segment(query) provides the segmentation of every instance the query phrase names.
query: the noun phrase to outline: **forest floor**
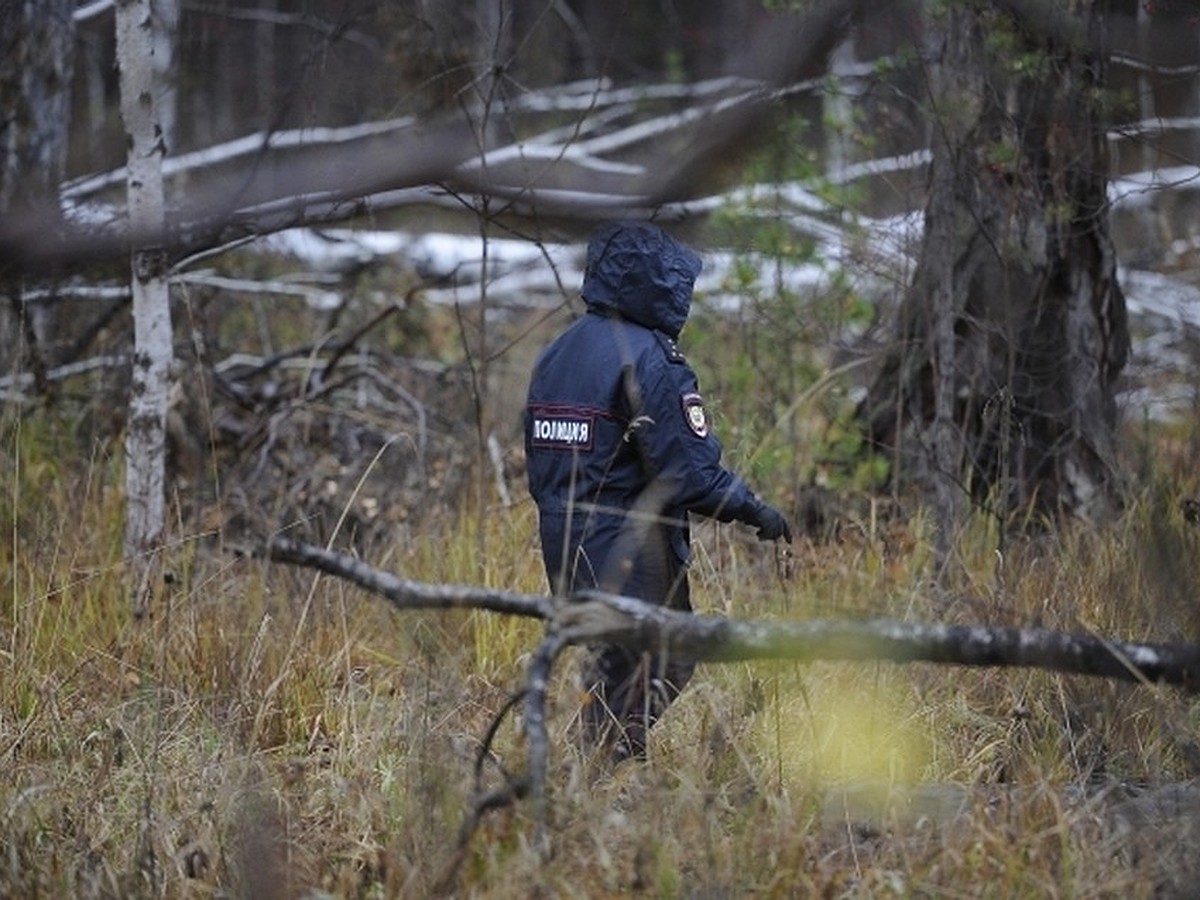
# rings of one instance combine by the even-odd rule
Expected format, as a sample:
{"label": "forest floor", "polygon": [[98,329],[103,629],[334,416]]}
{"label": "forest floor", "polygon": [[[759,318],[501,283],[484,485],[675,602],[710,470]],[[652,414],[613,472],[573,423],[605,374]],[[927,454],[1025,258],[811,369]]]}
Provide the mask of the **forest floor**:
{"label": "forest floor", "polygon": [[[1200,703],[1182,690],[1025,671],[872,663],[706,664],[652,734],[648,760],[614,766],[574,745],[579,653],[567,654],[551,685],[548,846],[538,845],[533,809],[518,800],[464,829],[477,794],[526,769],[521,717],[506,717],[474,775],[489,728],[524,680],[540,625],[482,612],[402,612],[344,582],[245,553],[276,532],[336,547],[407,578],[537,594],[546,590],[532,506],[524,490],[519,411],[532,353],[569,313],[565,307],[517,311],[432,305],[375,272],[357,273],[345,307],[296,312],[194,284],[183,294],[180,320],[191,336],[170,421],[173,517],[162,588],[148,619],[132,617],[123,575],[119,386],[62,392],[53,407],[0,412],[0,766],[0,897],[619,897],[1192,897],[1200,876]],[[1063,524],[1017,538],[978,513],[956,538],[956,576],[938,588],[931,584],[931,522],[909,498],[873,492],[844,414],[854,395],[847,368],[797,347],[821,345],[862,311],[851,291],[809,315],[767,305],[730,317],[699,310],[686,336],[731,463],[795,518],[799,535],[787,555],[760,544],[736,525],[696,526],[692,597],[702,612],[764,619],[873,618],[1055,628],[1137,642],[1193,642],[1200,638],[1200,484],[1195,416],[1177,414],[1195,394],[1187,333],[1171,331],[1172,370],[1139,370],[1139,387],[1174,378],[1184,388],[1166,414],[1131,415],[1123,433],[1124,509],[1105,522]]]}
{"label": "forest floor", "polygon": [[[459,841],[474,795],[473,766],[489,726],[523,678],[539,626],[486,613],[402,612],[337,580],[242,555],[221,529],[181,526],[169,554],[169,579],[149,620],[130,616],[121,578],[119,455],[111,444],[73,458],[54,423],[31,417],[5,431],[3,594],[0,600],[0,896],[179,897],[427,897],[439,891],[482,897],[1191,896],[1200,874],[1196,780],[1200,773],[1200,705],[1181,691],[1024,671],[971,670],[883,663],[706,665],[653,734],[647,761],[616,766],[582,753],[570,738],[579,700],[569,658],[552,686],[548,853],[535,844],[532,811],[521,802],[485,815],[469,841]],[[798,537],[790,557],[775,555],[734,526],[698,527],[693,591],[700,609],[729,616],[890,618],[1046,626],[1146,641],[1196,640],[1200,534],[1182,502],[1197,495],[1187,435],[1162,434],[1148,474],[1118,519],[1003,544],[985,520],[972,523],[961,536],[962,576],[954,591],[930,588],[928,523],[901,505],[868,500],[836,507],[818,533]],[[388,526],[368,542],[371,564],[421,581],[473,584],[533,593],[545,590],[531,506],[516,489],[512,504],[425,510],[419,527]],[[483,767],[484,788],[526,765],[520,720],[502,725]]]}

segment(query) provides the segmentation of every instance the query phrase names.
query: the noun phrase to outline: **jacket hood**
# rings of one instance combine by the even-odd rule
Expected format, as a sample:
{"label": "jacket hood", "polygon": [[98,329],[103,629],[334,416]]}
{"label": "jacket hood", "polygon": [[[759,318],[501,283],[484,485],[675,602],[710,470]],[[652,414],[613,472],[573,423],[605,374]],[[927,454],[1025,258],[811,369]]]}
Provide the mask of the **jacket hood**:
{"label": "jacket hood", "polygon": [[655,225],[643,222],[617,222],[602,226],[594,232],[588,246],[586,267],[581,294],[589,308],[601,313],[616,314],[649,328],[660,330],[674,339],[678,336],[689,315],[695,281],[703,264],[696,253]]}

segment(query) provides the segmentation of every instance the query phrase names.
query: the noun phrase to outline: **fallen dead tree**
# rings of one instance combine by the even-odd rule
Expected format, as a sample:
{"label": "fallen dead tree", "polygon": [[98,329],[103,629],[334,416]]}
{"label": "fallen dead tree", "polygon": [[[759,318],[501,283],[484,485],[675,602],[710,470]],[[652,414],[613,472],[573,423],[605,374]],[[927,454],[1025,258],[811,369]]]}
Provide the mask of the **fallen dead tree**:
{"label": "fallen dead tree", "polygon": [[1147,684],[1166,683],[1190,692],[1200,691],[1200,645],[1131,643],[1093,635],[1032,628],[968,626],[876,620],[856,621],[820,620],[792,621],[729,619],[717,616],[683,613],[622,596],[589,591],[569,598],[522,594],[467,586],[415,582],[376,568],[352,556],[279,536],[269,539],[263,553],[272,560],[312,568],[348,581],[380,596],[399,609],[475,609],[544,620],[547,632],[531,659],[524,686],[499,715],[484,740],[476,768],[477,780],[499,721],[519,703],[524,703],[524,726],[528,749],[528,771],[517,778],[505,773],[507,785],[499,791],[479,793],[462,837],[465,843],[483,813],[526,797],[532,800],[539,841],[545,841],[545,781],[550,751],[546,721],[547,693],[555,661],[567,647],[595,643],[616,643],[636,648],[654,648],[712,663],[767,659],[920,662],[979,667],[1021,667]]}

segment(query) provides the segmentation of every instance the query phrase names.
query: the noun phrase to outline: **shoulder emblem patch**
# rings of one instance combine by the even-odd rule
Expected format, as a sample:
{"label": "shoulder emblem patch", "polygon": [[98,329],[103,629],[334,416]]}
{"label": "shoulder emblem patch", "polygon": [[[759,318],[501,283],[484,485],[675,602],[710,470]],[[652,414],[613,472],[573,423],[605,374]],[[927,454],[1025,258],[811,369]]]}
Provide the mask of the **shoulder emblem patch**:
{"label": "shoulder emblem patch", "polygon": [[697,393],[687,393],[682,396],[683,410],[686,422],[693,433],[702,438],[707,437],[709,432],[707,418],[702,397]]}

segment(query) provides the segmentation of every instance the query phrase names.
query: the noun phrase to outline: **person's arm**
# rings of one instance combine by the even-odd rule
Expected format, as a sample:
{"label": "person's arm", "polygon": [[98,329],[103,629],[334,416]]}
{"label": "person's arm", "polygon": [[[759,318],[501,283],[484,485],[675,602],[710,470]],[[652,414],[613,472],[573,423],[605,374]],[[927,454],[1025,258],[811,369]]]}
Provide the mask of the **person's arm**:
{"label": "person's arm", "polygon": [[677,352],[662,365],[657,359],[633,373],[632,400],[639,407],[642,420],[633,433],[648,473],[670,489],[673,502],[691,511],[725,522],[737,520],[756,528],[761,539],[772,540],[781,537],[791,541],[790,525],[781,513],[758,498],[742,478],[721,464],[722,446],[713,433],[694,372]]}

